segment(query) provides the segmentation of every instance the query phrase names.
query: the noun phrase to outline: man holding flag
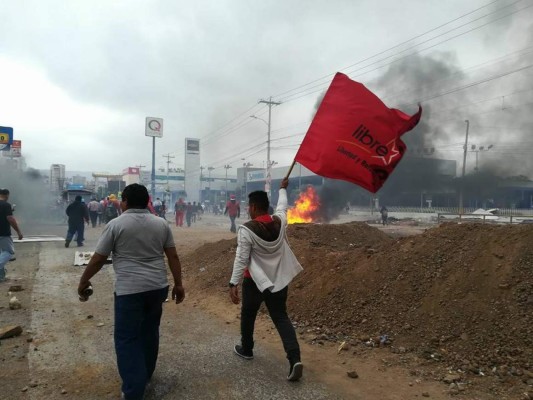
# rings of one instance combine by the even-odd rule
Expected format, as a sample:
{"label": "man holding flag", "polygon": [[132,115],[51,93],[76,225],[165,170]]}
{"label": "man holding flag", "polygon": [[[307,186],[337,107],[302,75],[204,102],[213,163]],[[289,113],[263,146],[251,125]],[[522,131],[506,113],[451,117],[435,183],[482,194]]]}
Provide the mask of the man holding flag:
{"label": "man holding flag", "polygon": [[241,338],[241,344],[234,347],[234,352],[240,357],[247,360],[253,359],[254,338],[253,340],[255,320],[262,302],[264,301],[274,324],[282,340],[289,364],[288,381],[296,381],[301,378],[303,371],[300,355],[300,349],[293,325],[287,314],[286,305],[289,283],[303,269],[290,248],[286,239],[287,215],[287,188],[289,181],[286,177],[281,184],[276,212],[272,216],[268,214],[269,200],[266,191],[256,191],[249,194],[249,213],[252,220],[240,226],[238,232],[238,244],[230,284],[230,298],[234,304],[239,304],[239,295],[238,286],[242,279]]}

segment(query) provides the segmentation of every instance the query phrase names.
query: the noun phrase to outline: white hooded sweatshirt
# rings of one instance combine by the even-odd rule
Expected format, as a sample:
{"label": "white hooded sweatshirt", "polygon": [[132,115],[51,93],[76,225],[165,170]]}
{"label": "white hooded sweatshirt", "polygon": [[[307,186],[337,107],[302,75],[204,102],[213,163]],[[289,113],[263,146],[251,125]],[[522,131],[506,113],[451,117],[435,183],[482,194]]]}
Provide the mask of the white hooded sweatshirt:
{"label": "white hooded sweatshirt", "polygon": [[238,231],[238,245],[230,283],[237,285],[241,281],[244,271],[248,267],[251,276],[260,291],[269,290],[273,292],[277,292],[285,288],[299,272],[303,269],[290,248],[286,238],[288,200],[286,189],[280,189],[278,203],[274,216],[281,219],[281,229],[277,239],[269,242],[262,239],[246,226],[240,225]]}

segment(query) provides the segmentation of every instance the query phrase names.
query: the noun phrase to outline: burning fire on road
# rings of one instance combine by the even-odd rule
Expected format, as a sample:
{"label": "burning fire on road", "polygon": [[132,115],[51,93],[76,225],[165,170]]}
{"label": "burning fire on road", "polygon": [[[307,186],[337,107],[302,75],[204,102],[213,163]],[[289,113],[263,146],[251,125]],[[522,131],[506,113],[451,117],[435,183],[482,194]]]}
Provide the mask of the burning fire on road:
{"label": "burning fire on road", "polygon": [[303,223],[319,222],[319,212],[321,204],[318,194],[312,186],[308,186],[306,190],[300,194],[299,198],[295,202],[295,206],[288,210],[288,224]]}

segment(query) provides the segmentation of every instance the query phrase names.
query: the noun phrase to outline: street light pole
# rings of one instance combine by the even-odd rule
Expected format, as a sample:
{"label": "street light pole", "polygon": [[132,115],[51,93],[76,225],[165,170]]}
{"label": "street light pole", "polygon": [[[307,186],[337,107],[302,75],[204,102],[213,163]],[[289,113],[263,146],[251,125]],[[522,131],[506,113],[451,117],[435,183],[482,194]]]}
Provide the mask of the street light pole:
{"label": "street light pole", "polygon": [[462,176],[460,188],[459,205],[459,213],[463,215],[463,192],[464,182],[466,167],[466,162],[468,150],[468,144],[469,124],[469,120],[465,120],[466,126],[465,144],[464,147],[463,163],[462,168]]}
{"label": "street light pole", "polygon": [[267,105],[269,109],[268,116],[268,120],[267,127],[268,125],[267,140],[267,175],[266,180],[265,189],[270,199],[271,191],[271,163],[270,159],[271,147],[271,115],[272,107],[276,105],[280,105],[282,102],[276,102],[272,101],[272,97],[270,97],[269,100],[260,100],[259,103],[263,103]]}

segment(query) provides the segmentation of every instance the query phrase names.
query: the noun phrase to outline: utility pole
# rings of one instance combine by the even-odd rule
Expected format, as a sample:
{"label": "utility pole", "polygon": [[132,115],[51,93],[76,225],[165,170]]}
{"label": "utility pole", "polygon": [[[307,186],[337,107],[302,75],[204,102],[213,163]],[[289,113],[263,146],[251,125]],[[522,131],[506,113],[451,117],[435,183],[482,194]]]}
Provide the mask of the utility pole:
{"label": "utility pole", "polygon": [[232,166],[228,164],[226,164],[225,166],[224,164],[225,171],[226,169],[225,176],[225,199],[227,204],[228,198],[227,187],[227,183],[228,177],[227,179],[228,169],[232,168]]}
{"label": "utility pole", "polygon": [[[247,178],[248,168],[252,166],[253,166],[253,164],[249,162],[245,162],[244,164],[243,162],[244,172],[244,182],[245,192],[244,196],[245,200],[248,193],[247,184]],[[240,160],[246,161],[244,157]],[[241,198],[242,200],[242,195]]]}
{"label": "utility pole", "polygon": [[139,183],[142,184],[142,174],[141,172],[142,168],[147,167],[144,165],[136,165],[136,166],[139,170]]}
{"label": "utility pole", "polygon": [[[208,189],[209,188],[208,200],[211,201],[211,171],[215,169],[214,167],[207,166],[209,183]],[[213,202],[214,204],[214,200],[213,198]]]}
{"label": "utility pole", "polygon": [[272,97],[270,97],[269,100],[261,100],[257,103],[262,103],[267,105],[269,109],[268,117],[267,150],[267,173],[266,180],[265,189],[270,199],[271,191],[271,167],[272,167],[270,159],[271,145],[271,115],[272,107],[281,104],[281,102],[276,102],[272,101]]}
{"label": "utility pole", "polygon": [[203,170],[206,168],[202,166],[200,166],[200,202],[203,202],[204,200],[203,196],[202,195],[204,192],[204,190],[202,186],[203,174]]}
{"label": "utility pole", "polygon": [[175,156],[171,156],[170,154],[167,154],[162,156],[162,157],[167,158],[166,165],[167,163],[167,201],[171,202],[169,201],[172,200],[168,197],[170,197],[169,178],[169,166],[172,162],[171,159],[175,158]]}
{"label": "utility pole", "polygon": [[465,120],[466,126],[466,132],[465,139],[464,152],[463,159],[462,172],[462,176],[460,188],[459,205],[459,213],[463,215],[463,194],[464,182],[466,167],[466,162],[468,150],[468,144],[469,124],[469,120]]}

